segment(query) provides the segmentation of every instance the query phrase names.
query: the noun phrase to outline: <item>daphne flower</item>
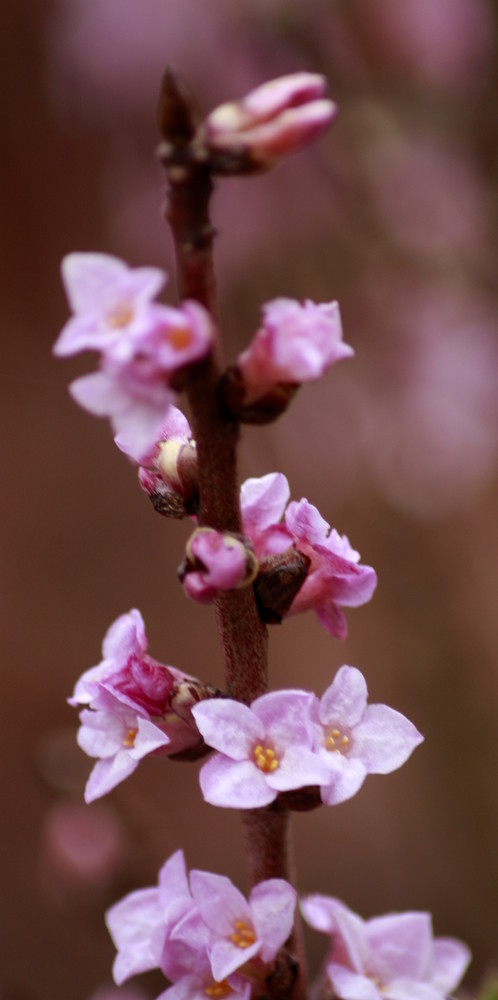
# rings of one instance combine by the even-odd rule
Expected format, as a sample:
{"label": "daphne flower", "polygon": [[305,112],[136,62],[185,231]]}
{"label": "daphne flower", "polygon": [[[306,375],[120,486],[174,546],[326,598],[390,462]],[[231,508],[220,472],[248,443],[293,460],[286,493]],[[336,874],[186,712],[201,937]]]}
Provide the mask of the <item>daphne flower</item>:
{"label": "daphne flower", "polygon": [[196,530],[188,541],[186,549],[186,557],[179,570],[180,579],[188,596],[201,603],[211,603],[220,591],[230,590],[250,585],[257,574],[258,564],[253,551],[244,542],[240,537],[228,532],[219,532],[211,528],[201,527]]}
{"label": "daphne flower", "polygon": [[160,870],[157,886],[135,891],[129,894],[109,909],[106,914],[106,923],[118,952],[113,965],[113,974],[116,984],[121,985],[127,978],[154,968],[162,967],[165,945],[174,927],[193,907],[183,852],[179,850],[172,855]]}
{"label": "daphne flower", "polygon": [[110,693],[101,691],[95,710],[83,710],[80,714],[81,726],[78,732],[77,740],[79,745],[88,755],[99,758],[93,769],[85,789],[85,802],[91,802],[109,792],[134,771],[143,757],[170,744],[170,737],[158,726],[151,722],[145,714],[127,708]]}
{"label": "daphne flower", "polygon": [[70,389],[74,399],[83,407],[96,415],[108,417],[123,449],[139,462],[155,443],[172,398],[172,388],[180,388],[188,367],[202,359],[210,352],[214,338],[213,323],[207,311],[198,302],[186,301],[176,309],[151,301],[165,282],[164,272],[154,268],[131,269],[121,260],[102,254],[78,254],[69,254],[63,261],[62,272],[68,300],[74,314],[65,326],[54,347],[55,353],[61,356],[74,354],[87,349],[101,351],[101,369],[73,382]]}
{"label": "daphne flower", "polygon": [[[251,890],[248,902],[226,877],[202,871],[192,871],[190,877],[192,896],[202,920],[211,933],[212,941],[207,947],[214,979],[219,982],[257,959],[266,964],[272,962],[292,931],[297,892],[283,879],[271,879],[260,883]],[[173,937],[185,938],[192,916],[192,910],[183,921],[178,924]]]}
{"label": "daphne flower", "polygon": [[326,805],[334,805],[352,797],[359,789],[368,773],[387,774],[399,768],[408,758],[423,738],[410,721],[398,712],[382,704],[367,705],[367,685],[361,672],[354,667],[342,666],[320,701],[316,700],[314,707],[318,751],[323,759],[329,760],[330,772],[329,781],[321,786],[321,798]]}
{"label": "daphne flower", "polygon": [[121,448],[137,461],[157,441],[160,429],[173,397],[171,390],[165,383],[164,377],[157,373],[140,371],[137,365],[130,365],[123,368],[104,366],[98,371],[78,378],[71,383],[69,389],[74,401],[97,417],[109,417],[114,434],[119,437]]}
{"label": "daphne flower", "polygon": [[[244,154],[247,160],[247,169],[267,169],[283,155],[303,147],[319,136],[334,118],[337,110],[335,105],[323,96],[326,84],[325,79],[316,74],[302,72],[285,76],[266,83],[252,91],[240,101],[223,104],[214,110],[206,119],[205,128],[208,148],[213,155],[214,163],[222,173],[240,172],[239,158]],[[220,158],[220,154],[227,154],[227,162]]]}
{"label": "daphne flower", "polygon": [[54,347],[54,353],[59,356],[68,356],[84,350],[98,350],[122,362],[128,361],[141,343],[161,321],[165,307],[152,302],[167,280],[166,274],[158,268],[130,268],[125,262],[109,255],[97,253],[71,253],[64,258],[62,264],[62,279],[73,316],[65,325]]}
{"label": "daphne flower", "polygon": [[241,505],[245,532],[251,541],[260,560],[265,556],[281,552],[292,545],[311,560],[306,580],[293,600],[286,617],[308,610],[313,610],[324,628],[331,634],[341,639],[347,635],[347,626],[342,606],[358,606],[367,602],[375,590],[377,579],[374,568],[359,564],[360,555],[351,546],[346,536],[341,536],[322,518],[317,509],[305,500],[288,503],[289,489],[286,478],[280,473],[272,473],[257,479],[249,479],[241,486]]}
{"label": "daphne flower", "polygon": [[306,920],[313,928],[332,935],[331,951],[325,966],[335,994],[341,1000],[436,1000],[446,1000],[458,985],[470,960],[470,952],[466,945],[454,938],[433,938],[430,914],[421,912],[390,914],[364,921],[338,900],[330,897],[314,895],[302,901],[301,907]]}
{"label": "daphne flower", "polygon": [[193,870],[188,878],[183,852],[178,850],[164,865],[159,875],[158,886],[131,893],[109,910],[106,916],[107,925],[118,951],[113,969],[114,980],[119,984],[132,975],[158,967],[174,985],[164,992],[158,1000],[205,1000],[206,996],[228,997],[233,994],[243,1000],[249,1000],[250,990],[245,971],[260,975],[265,965],[272,962],[291,933],[296,900],[295,890],[284,880],[272,878],[253,887],[248,902],[227,878],[202,871]]}
{"label": "daphne flower", "polygon": [[186,754],[197,755],[203,744],[190,712],[192,704],[209,695],[199,682],[174,668],[162,665],[146,654],[147,643],[143,621],[139,612],[134,608],[129,614],[120,616],[108,631],[103,644],[104,659],[78,679],[70,704],[86,706],[80,714],[81,725],[77,737],[79,745],[90,756],[99,758],[90,776],[85,792],[85,799],[89,802],[107,793],[134,771],[143,757],[151,753]]}
{"label": "daphne flower", "polygon": [[248,404],[266,395],[276,384],[296,384],[319,379],[333,363],[354,353],[352,348],[343,342],[338,302],[316,304],[308,300],[303,304],[291,299],[280,298],[266,304],[263,311],[263,324],[248,347],[239,357],[236,363],[242,377],[244,386],[244,402]]}
{"label": "daphne flower", "polygon": [[205,801],[218,806],[243,809],[259,808],[274,802],[279,792],[326,784],[330,774],[328,762],[313,751],[314,730],[311,718],[313,695],[303,691],[290,690],[271,692],[255,700],[250,707],[229,699],[215,699],[195,706],[192,710],[196,723],[207,744],[218,751],[201,769],[199,779]]}
{"label": "daphne flower", "polygon": [[142,367],[146,357],[153,371],[172,372],[204,356],[210,349],[213,338],[212,323],[208,313],[199,303],[187,301],[179,308],[172,308],[152,301],[166,281],[166,273],[156,268],[131,268],[119,259],[104,254],[92,253],[72,253],[65,257],[62,264],[62,276],[69,304],[74,314],[64,327],[54,347],[54,353],[60,356],[72,355],[83,350],[99,350],[106,361],[119,365],[129,364],[139,353]]}

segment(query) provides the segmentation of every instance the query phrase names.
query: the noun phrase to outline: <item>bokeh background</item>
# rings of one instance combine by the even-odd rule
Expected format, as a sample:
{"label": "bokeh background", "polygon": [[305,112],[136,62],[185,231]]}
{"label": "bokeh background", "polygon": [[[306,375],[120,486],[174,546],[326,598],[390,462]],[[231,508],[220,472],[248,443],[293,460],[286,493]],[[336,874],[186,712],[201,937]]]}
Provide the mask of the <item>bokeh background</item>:
{"label": "bokeh background", "polygon": [[[326,74],[341,114],[326,138],[266,176],[224,182],[215,199],[218,277],[227,356],[233,357],[258,326],[261,303],[278,295],[339,302],[355,360],[338,365],[318,385],[304,387],[283,419],[269,429],[246,429],[241,450],[241,477],[280,469],[288,475],[295,500],[306,495],[379,572],[379,587],[371,605],[348,613],[350,635],[342,645],[323,632],[311,615],[271,630],[272,686],[306,686],[322,692],[341,663],[355,664],[366,672],[372,700],[386,702],[409,716],[427,738],[407,765],[391,777],[371,777],[357,797],[339,807],[296,817],[294,827],[300,890],[334,893],[365,916],[406,909],[431,909],[437,933],[463,937],[475,953],[467,987],[472,991],[498,963],[498,829],[497,400],[496,237],[497,9],[492,0],[47,0],[44,4],[3,0],[1,77],[2,363],[0,368],[2,444],[2,745],[0,998],[10,1000],[148,1000],[164,987],[154,974],[118,991],[111,986],[112,947],[103,923],[104,907],[132,888],[154,883],[160,863],[182,845],[190,865],[224,873],[246,888],[238,818],[201,803],[195,767],[150,759],[106,800],[84,807],[82,792],[91,762],[75,747],[76,715],[64,702],[80,672],[99,661],[102,636],[116,616],[136,605],[145,617],[152,656],[216,683],[223,679],[211,609],[189,605],[174,577],[189,527],[157,517],[136,484],[136,471],[114,447],[107,423],[78,410],[66,393],[69,380],[92,367],[88,357],[57,363],[49,352],[68,313],[59,279],[59,259],[70,250],[98,250],[174,270],[169,236],[161,216],[164,183],[156,160],[155,102],[164,65],[181,69],[205,111],[267,79],[304,68]],[[316,970],[326,943],[310,936],[310,963]],[[172,278],[166,301],[176,301]]]}

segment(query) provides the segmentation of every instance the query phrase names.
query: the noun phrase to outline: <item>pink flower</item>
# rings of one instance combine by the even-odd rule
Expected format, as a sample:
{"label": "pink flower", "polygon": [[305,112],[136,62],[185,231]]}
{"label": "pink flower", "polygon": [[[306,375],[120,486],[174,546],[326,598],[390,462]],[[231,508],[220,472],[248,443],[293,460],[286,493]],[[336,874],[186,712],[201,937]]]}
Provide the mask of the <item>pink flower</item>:
{"label": "pink flower", "polygon": [[115,981],[120,984],[128,977],[158,967],[174,985],[165,991],[158,1000],[205,1000],[206,995],[227,996],[233,994],[243,1000],[249,1000],[250,988],[244,972],[261,973],[263,966],[273,961],[292,930],[296,898],[295,890],[284,880],[273,879],[262,882],[253,888],[247,901],[227,878],[202,871],[191,871],[189,880],[182,851],[177,851],[160,870],[158,886],[131,893],[107,912],[106,922],[118,951],[113,970]]}
{"label": "pink flower", "polygon": [[137,461],[150,449],[157,440],[163,422],[173,396],[160,374],[140,372],[136,364],[120,368],[105,366],[97,372],[80,377],[70,384],[70,392],[74,400],[85,409],[99,417],[109,417],[114,434],[119,438],[120,448]]}
{"label": "pink flower", "polygon": [[356,794],[368,773],[384,774],[392,772],[403,764],[423,738],[413,725],[403,715],[387,706],[379,704],[367,705],[367,687],[364,677],[358,669],[348,666],[342,666],[320,701],[315,700],[313,715],[316,725],[317,747],[320,756],[328,761],[330,768],[329,781],[321,786],[321,798],[326,805],[333,805],[342,802]]}
{"label": "pink flower", "polygon": [[105,254],[95,253],[71,253],[64,258],[62,264],[62,279],[73,316],[65,325],[54,347],[54,353],[59,356],[68,356],[84,350],[98,350],[120,363],[128,361],[169,312],[165,307],[152,302],[167,280],[166,274],[158,268],[131,268],[123,261]]}
{"label": "pink flower", "polygon": [[229,699],[217,699],[195,706],[192,711],[197,725],[207,744],[219,752],[201,768],[200,783],[205,800],[214,805],[231,808],[252,809],[266,806],[275,800],[279,792],[326,784],[330,773],[327,761],[313,751],[314,729],[311,718],[313,695],[303,691],[289,690],[268,693],[255,700],[250,707]]}
{"label": "pink flower", "polygon": [[253,552],[246,546],[241,538],[229,532],[220,532],[207,527],[200,527],[194,532],[187,544],[186,559],[180,568],[179,574],[186,593],[195,600],[204,604],[211,603],[216,597],[219,590],[230,590],[249,585],[257,574],[258,564]]}
{"label": "pink flower", "polygon": [[326,896],[314,895],[302,901],[301,907],[306,920],[313,928],[332,935],[332,944],[326,967],[335,995],[342,1000],[445,1000],[458,985],[470,960],[470,952],[465,944],[452,938],[433,938],[430,914],[421,912],[390,914],[364,921],[338,900]]}
{"label": "pink flower", "polygon": [[[223,104],[217,108],[207,117],[205,125],[208,147],[214,154],[225,153],[230,157],[244,152],[253,169],[269,167],[283,155],[295,151],[308,144],[321,134],[334,118],[337,110],[335,105],[323,96],[326,84],[324,78],[316,74],[301,72],[282,77],[266,83],[252,91],[240,101]],[[228,168],[219,172],[231,172]]]}
{"label": "pink flower", "polygon": [[[296,902],[296,891],[283,879],[270,879],[260,883],[251,890],[248,902],[227,877],[202,871],[192,871],[190,877],[192,896],[199,913],[212,938],[208,951],[213,977],[219,983],[258,958],[265,965],[272,961],[291,933]],[[177,927],[173,936],[185,937],[192,919],[192,911]]]}
{"label": "pink flower", "polygon": [[294,599],[286,616],[313,609],[325,630],[339,639],[346,638],[347,628],[342,606],[359,606],[370,599],[375,589],[377,578],[373,568],[359,564],[359,553],[352,549],[346,536],[341,536],[322,518],[317,509],[305,500],[288,503],[289,489],[286,478],[280,473],[272,473],[257,479],[249,479],[241,486],[241,502],[245,532],[251,541],[260,560],[265,556],[285,551],[291,545],[310,558],[311,564],[305,581]]}
{"label": "pink flower", "polygon": [[134,771],[143,757],[154,752],[173,754],[195,750],[202,742],[190,712],[191,705],[204,695],[197,681],[174,668],[162,665],[146,654],[147,643],[143,621],[139,612],[134,608],[129,614],[120,616],[109,629],[103,644],[104,660],[80,677],[70,702],[74,706],[86,706],[80,715],[81,726],[77,737],[79,745],[90,756],[98,758],[85,789],[85,800],[89,802],[107,793]]}
{"label": "pink flower", "polygon": [[165,282],[167,276],[157,268],[131,268],[119,259],[104,254],[92,253],[72,253],[65,257],[62,264],[62,277],[69,303],[74,315],[66,324],[54,347],[54,354],[65,356],[88,350],[99,350],[107,361],[119,365],[127,365],[140,355],[140,370],[144,370],[146,358],[150,367],[148,374],[160,372],[172,373],[202,357],[210,350],[213,338],[212,323],[208,313],[198,302],[186,301],[180,309],[162,305],[152,301]]}
{"label": "pink flower", "polygon": [[81,727],[78,732],[77,740],[80,747],[90,756],[99,758],[92,771],[85,789],[85,801],[89,803],[106,794],[133,772],[142,758],[155,751],[167,747],[171,739],[160,727],[151,722],[145,713],[128,708],[110,693],[102,690],[91,709],[83,710],[80,714]]}
{"label": "pink flower", "polygon": [[316,304],[308,300],[303,304],[291,299],[279,298],[266,304],[263,311],[264,321],[250,345],[238,358],[236,364],[242,376],[244,387],[244,403],[249,404],[267,395],[274,386],[281,384],[298,384],[320,378],[334,362],[354,354],[353,349],[343,342],[338,302]]}
{"label": "pink flower", "polygon": [[213,320],[198,302],[186,301],[177,309],[151,301],[165,282],[164,272],[154,268],[131,269],[122,261],[103,254],[69,254],[63,261],[62,274],[67,296],[74,315],[65,326],[54,347],[54,352],[60,356],[71,355],[87,349],[101,351],[100,371],[75,380],[70,387],[73,398],[82,406],[98,416],[108,416],[122,449],[139,462],[155,443],[172,398],[172,388],[179,387],[188,367],[206,356],[212,347],[214,336]]}
{"label": "pink flower", "polygon": [[183,851],[179,850],[174,853],[163,866],[159,874],[158,886],[132,892],[109,909],[106,914],[106,923],[118,953],[114,962],[113,977],[120,986],[128,977],[162,966],[165,946],[176,923],[192,909],[193,903],[188,881]]}

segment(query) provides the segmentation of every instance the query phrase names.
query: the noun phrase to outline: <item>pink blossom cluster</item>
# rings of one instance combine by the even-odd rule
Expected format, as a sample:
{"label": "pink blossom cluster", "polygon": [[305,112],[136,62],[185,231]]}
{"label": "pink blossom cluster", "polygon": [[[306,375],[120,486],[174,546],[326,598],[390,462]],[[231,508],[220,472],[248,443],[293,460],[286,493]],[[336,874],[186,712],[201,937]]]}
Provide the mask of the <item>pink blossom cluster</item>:
{"label": "pink blossom cluster", "polygon": [[302,304],[290,298],[278,298],[263,306],[263,322],[251,342],[238,358],[233,369],[229,374],[236,382],[231,394],[244,420],[249,413],[249,418],[261,422],[258,414],[262,409],[263,417],[271,406],[277,411],[277,402],[271,397],[285,387],[293,387],[322,377],[331,365],[354,354],[353,349],[343,341],[339,307],[337,302],[318,304],[308,300]]}
{"label": "pink blossom cluster", "polygon": [[[306,690],[292,689],[253,695],[265,689],[265,659],[248,695],[235,699],[149,657],[143,619],[135,609],[117,619],[104,637],[102,661],[81,676],[69,701],[81,711],[78,745],[96,761],[84,793],[87,803],[109,792],[151,754],[193,758],[214,751],[199,773],[204,801],[222,808],[269,811],[273,805],[295,808],[340,804],[356,794],[369,774],[389,774],[404,764],[424,738],[405,716],[384,704],[369,704],[366,679],[356,667],[343,665],[321,698]],[[129,268],[124,262],[101,254],[70,254],[63,262],[63,278],[72,313],[55,346],[56,355],[71,355],[87,349],[100,352],[100,369],[73,382],[71,393],[87,410],[110,418],[119,448],[139,464],[139,482],[162,514],[199,517],[197,450],[187,419],[172,403],[174,391],[184,387],[190,367],[208,356],[215,336],[211,317],[197,301],[185,301],[176,309],[155,302],[166,276],[156,268]],[[118,985],[137,973],[160,968],[170,984],[157,1000],[198,1000],[232,995],[247,1000],[254,995],[290,995],[268,985],[293,928],[297,891],[280,877],[254,884],[247,901],[227,878],[204,871],[187,871],[182,851],[176,851],[161,869],[157,886],[133,892],[109,910],[106,921],[117,949],[113,975]],[[275,621],[311,609],[327,632],[341,640],[348,634],[343,608],[362,605],[372,597],[378,579],[374,571],[306,498],[292,502],[286,476],[278,472],[245,481],[239,493],[243,534],[217,530],[201,521],[189,540],[179,576],[189,597],[210,604],[221,592],[254,585],[250,622]],[[453,939],[434,939],[427,913],[392,914],[365,922],[336,899],[315,895],[302,902],[303,914],[312,927],[332,935],[331,950],[326,963],[327,986],[339,1000],[443,1000],[457,985],[470,958],[466,947]],[[213,174],[236,174],[264,168],[317,135],[333,117],[334,105],[323,97],[323,79],[313,74],[294,74],[256,89],[241,101],[221,106],[199,127],[181,98],[173,115],[171,89],[160,117],[164,141],[159,151],[173,185],[189,173],[190,156]],[[220,420],[263,422],[283,412],[299,383],[320,378],[335,361],[354,353],[343,341],[338,305],[276,299],[264,306],[262,326],[231,368],[219,376],[211,400]],[[232,618],[223,619],[218,602],[227,658],[238,658],[227,637],[242,604],[233,601]],[[189,399],[201,440],[203,408],[192,392]],[[276,569],[296,572],[287,592]],[[278,590],[276,607],[271,605],[272,584]],[[236,503],[228,522],[239,523]],[[259,871],[266,864],[257,845]],[[173,141],[180,122],[181,141]]]}
{"label": "pink blossom cluster", "polygon": [[[310,565],[306,579],[284,617],[313,609],[322,627],[333,636],[342,639],[348,634],[343,607],[357,607],[371,600],[377,581],[374,568],[360,564],[360,555],[350,544],[346,535],[342,536],[326,522],[317,509],[304,498],[297,502],[291,501],[288,481],[282,473],[276,472],[259,478],[250,478],[242,484],[240,495],[244,532],[259,561],[294,548],[310,559]],[[139,468],[139,482],[148,496],[161,498],[166,490],[177,493],[180,500],[185,500],[186,487],[179,477],[177,464],[169,460],[172,455],[177,456],[182,449],[193,444],[188,421],[178,409],[172,407],[162,427],[162,437],[145,457],[149,466]],[[217,542],[213,534],[203,540],[198,554],[201,562],[199,572],[192,578],[187,577],[187,594],[205,604],[214,599],[218,589],[232,589],[248,579],[242,546],[227,545],[219,532]]]}
{"label": "pink blossom cluster", "polygon": [[433,938],[431,916],[423,912],[394,913],[364,921],[337,899],[319,895],[313,895],[301,901],[301,908],[306,921],[317,930],[331,935],[331,948],[326,963],[326,972],[335,995],[342,1000],[444,1000],[451,995],[460,982],[470,961],[470,952],[466,945],[454,938]]}
{"label": "pink blossom cluster", "polygon": [[305,499],[289,502],[290,492],[288,481],[283,474],[277,472],[258,478],[250,478],[241,486],[241,502],[244,530],[251,542],[259,559],[284,551],[293,546],[310,559],[310,567],[305,581],[292,603],[286,617],[309,610],[314,611],[320,623],[328,633],[340,639],[347,635],[347,627],[342,607],[357,607],[371,599],[378,579],[373,568],[359,564],[360,554],[351,547],[347,536],[342,536],[325,521],[316,508]]}
{"label": "pink blossom cluster", "polygon": [[195,700],[196,680],[172,667],[160,664],[146,654],[147,644],[143,620],[138,610],[134,609],[116,619],[103,640],[103,660],[80,677],[69,701],[73,706],[84,706],[80,714],[81,727],[78,732],[78,744],[89,756],[98,758],[86,786],[85,801],[90,802],[106,794],[133,772],[142,758],[152,753],[170,755],[193,749],[201,742],[198,730],[190,714],[190,706]]}
{"label": "pink blossom cluster", "polygon": [[334,805],[349,799],[357,792],[368,774],[387,774],[400,767],[423,738],[411,722],[398,712],[382,704],[367,704],[367,684],[358,668],[342,666],[320,700],[314,694],[299,690],[274,691],[257,698],[250,707],[230,699],[215,699],[194,705],[192,713],[206,743],[218,752],[201,768],[200,783],[205,800],[214,805],[242,809],[262,808],[274,801],[279,793],[319,785],[321,798],[325,804]]}
{"label": "pink blossom cluster", "polygon": [[[263,981],[272,962],[292,931],[296,899],[295,890],[283,879],[269,879],[254,886],[247,901],[226,877],[193,869],[188,877],[183,853],[180,849],[168,859],[160,871],[157,886],[132,892],[107,911],[106,921],[117,950],[112,974],[119,985],[132,976],[158,968],[172,984],[156,1000],[205,1000],[205,996],[250,998],[252,985]],[[300,901],[302,913],[311,927],[331,936],[331,949],[325,964],[326,976],[338,1000],[445,1000],[458,985],[470,960],[469,949],[454,938],[433,938],[430,914],[421,912],[394,913],[364,921],[337,899],[314,894]]]}
{"label": "pink blossom cluster", "polygon": [[54,354],[66,357],[88,349],[100,352],[100,366],[97,372],[76,379],[70,386],[71,394],[80,405],[96,415],[109,417],[119,445],[139,462],[155,441],[173,396],[173,387],[179,383],[186,368],[204,357],[211,350],[214,333],[211,318],[205,309],[196,301],[185,301],[176,309],[153,301],[167,279],[165,273],[152,267],[130,268],[122,260],[100,253],[71,253],[62,262],[62,279],[73,315],[65,325],[54,347]]}
{"label": "pink blossom cluster", "polygon": [[292,931],[297,892],[283,879],[269,879],[254,886],[247,901],[227,877],[193,869],[188,877],[183,852],[179,850],[169,858],[160,871],[157,887],[134,891],[111,908],[106,915],[107,924],[118,951],[113,970],[115,981],[120,984],[131,976],[159,967],[172,984],[157,1000],[204,1000],[207,996],[224,997],[232,995],[249,1000],[252,978],[260,979]]}

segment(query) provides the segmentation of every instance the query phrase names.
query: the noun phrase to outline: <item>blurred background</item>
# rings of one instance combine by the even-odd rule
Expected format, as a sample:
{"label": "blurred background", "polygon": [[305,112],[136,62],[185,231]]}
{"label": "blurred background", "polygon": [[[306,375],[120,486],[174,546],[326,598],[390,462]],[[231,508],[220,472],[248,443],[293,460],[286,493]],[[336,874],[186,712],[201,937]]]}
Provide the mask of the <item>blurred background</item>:
{"label": "blurred background", "polygon": [[[498,853],[497,478],[498,430],[496,280],[497,9],[492,0],[47,0],[41,4],[3,0],[1,208],[4,248],[0,263],[3,357],[0,370],[3,452],[2,533],[2,752],[0,1000],[148,1000],[165,987],[155,974],[118,991],[110,985],[113,949],[103,922],[103,909],[126,891],[155,882],[160,864],[181,845],[190,865],[224,873],[246,889],[238,816],[201,803],[195,766],[149,759],[107,799],[85,807],[81,793],[92,763],[76,747],[77,714],[64,702],[81,672],[99,661],[102,637],[115,617],[137,605],[145,618],[152,656],[217,684],[223,681],[212,610],[188,604],[174,574],[190,527],[158,517],[137,485],[135,469],[114,446],[108,425],[77,409],[67,394],[68,381],[93,367],[89,356],[56,363],[50,349],[68,314],[59,278],[59,259],[70,250],[97,250],[174,271],[169,235],[162,219],[163,181],[156,159],[155,105],[162,70],[171,63],[185,75],[205,111],[279,74],[305,69],[324,73],[341,115],[324,139],[264,176],[224,182],[215,196],[216,256],[227,357],[232,359],[258,327],[261,303],[278,295],[340,302],[346,336],[357,357],[334,368],[319,384],[303,387],[287,414],[269,429],[247,428],[241,451],[241,478],[279,469],[288,475],[294,499],[306,496],[379,573],[378,591],[370,605],[348,613],[349,637],[342,645],[321,630],[313,616],[300,617],[270,631],[271,685],[303,686],[323,691],[342,662],[365,671],[372,701],[386,702],[409,716],[427,739],[402,770],[388,777],[370,777],[356,799],[294,819],[299,890],[334,894],[365,917],[394,910],[431,909],[436,933],[464,938],[475,953],[467,988],[474,989],[498,964]],[[310,935],[310,964],[316,971],[326,943]],[[165,299],[176,301],[173,275]]]}

